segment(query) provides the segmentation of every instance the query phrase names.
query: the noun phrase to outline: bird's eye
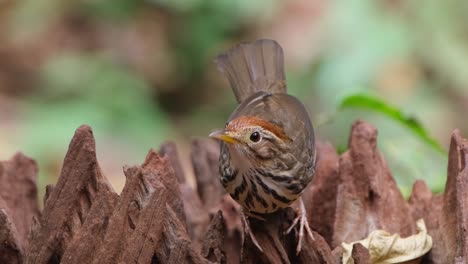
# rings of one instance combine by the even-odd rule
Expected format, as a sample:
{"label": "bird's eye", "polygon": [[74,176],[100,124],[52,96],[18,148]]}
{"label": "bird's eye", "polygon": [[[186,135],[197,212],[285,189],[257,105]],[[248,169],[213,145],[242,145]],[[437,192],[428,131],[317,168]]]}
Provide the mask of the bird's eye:
{"label": "bird's eye", "polygon": [[253,142],[257,142],[260,141],[261,137],[259,132],[255,131],[257,132],[253,132],[250,136],[250,140]]}

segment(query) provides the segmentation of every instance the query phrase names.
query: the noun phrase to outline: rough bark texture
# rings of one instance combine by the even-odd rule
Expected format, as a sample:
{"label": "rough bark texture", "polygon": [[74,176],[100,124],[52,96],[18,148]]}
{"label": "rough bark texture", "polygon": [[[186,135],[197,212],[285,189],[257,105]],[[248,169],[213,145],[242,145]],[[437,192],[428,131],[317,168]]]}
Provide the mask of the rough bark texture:
{"label": "rough bark texture", "polygon": [[210,210],[217,207],[219,202],[226,192],[224,190],[219,180],[218,174],[219,172],[218,166],[219,154],[219,144],[209,139],[195,139],[192,144],[192,150],[191,157],[197,183],[198,193],[202,201],[206,206]]}
{"label": "rough bark texture", "polygon": [[412,207],[412,213],[413,219],[424,218],[429,233],[433,238],[434,244],[432,250],[425,259],[428,263],[468,263],[468,169],[466,165],[468,161],[468,141],[460,136],[458,129],[452,133],[449,154],[449,162],[447,172],[448,176],[444,194],[440,195],[433,195],[424,182],[418,181],[414,184],[412,193],[409,202]]}
{"label": "rough bark texture", "polygon": [[185,183],[186,179],[185,180],[185,175],[181,164],[179,158],[175,143],[171,142],[167,142],[162,144],[160,148],[159,153],[161,156],[166,156],[169,160],[176,176],[180,184],[181,183]]}
{"label": "rough bark texture", "polygon": [[309,224],[311,228],[321,234],[330,245],[332,241],[333,227],[335,220],[336,199],[339,182],[339,157],[334,148],[330,143],[319,143],[317,146],[317,163],[315,175],[313,180],[303,197],[308,215]]}
{"label": "rough bark texture", "polygon": [[[142,165],[124,168],[126,183],[121,195],[116,194],[100,171],[96,156],[95,142],[90,128],[84,125],[78,129],[70,144],[57,185],[47,185],[42,216],[39,212],[35,177],[37,169],[34,161],[20,154],[15,155],[10,161],[0,162],[0,263],[267,263],[340,263],[342,254],[341,243],[362,239],[375,229],[381,229],[407,236],[415,233],[415,221],[423,217],[434,243],[432,251],[424,257],[423,263],[467,263],[468,240],[468,170],[465,165],[468,158],[468,143],[456,130],[452,137],[449,159],[447,187],[444,194],[433,195],[422,180],[416,182],[408,203],[403,199],[382,156],[376,148],[377,130],[368,124],[358,120],[352,127],[348,150],[340,157],[329,143],[318,143],[318,161],[315,178],[303,196],[309,221],[315,240],[305,236],[302,252],[296,256],[298,228],[288,234],[284,234],[296,215],[295,209],[289,208],[264,216],[266,221],[249,218],[249,226],[264,252],[254,245],[241,218],[241,208],[224,190],[218,180],[218,144],[208,140],[195,140],[192,147],[192,161],[197,183],[196,189],[188,185],[174,143],[165,143],[157,154],[151,149]],[[370,263],[369,251],[357,244],[352,255],[355,263]]]}
{"label": "rough bark texture", "polygon": [[366,122],[358,121],[353,124],[349,144],[349,149],[340,157],[339,166],[339,174],[340,182],[338,186],[336,201],[336,208],[333,239],[332,246],[338,246],[343,242],[351,242],[363,239],[371,232],[377,229],[383,229],[391,233],[398,233],[402,236],[408,236],[414,233],[416,229],[415,222],[411,219],[410,209],[399,190],[381,154],[377,149],[377,130]]}
{"label": "rough bark texture", "polygon": [[30,237],[30,247],[26,254],[26,263],[59,263],[65,251],[74,238],[78,235],[90,211],[97,205],[95,201],[104,192],[113,191],[106,178],[101,175],[100,169],[96,159],[95,145],[92,132],[90,128],[86,126],[81,126],[76,132],[69,146],[68,152],[64,160],[62,171],[57,183],[49,195],[44,206],[43,214],[39,219],[38,224],[33,226]]}
{"label": "rough bark texture", "polygon": [[356,244],[354,244],[353,247],[352,257],[354,260],[355,264],[371,264],[370,255],[368,250],[362,244],[358,243]]}
{"label": "rough bark texture", "polygon": [[37,166],[35,161],[25,156],[21,153],[17,153],[10,161],[0,162],[0,196],[5,203],[5,208],[15,225],[20,241],[25,248],[27,245],[27,236],[33,223],[33,218],[37,218],[40,215],[36,184]]}
{"label": "rough bark texture", "polygon": [[14,224],[12,220],[7,213],[7,209],[5,201],[0,197],[0,263],[22,263],[23,257],[23,249],[21,245],[19,235]]}
{"label": "rough bark texture", "polygon": [[199,196],[193,188],[187,183],[183,169],[179,159],[178,153],[175,144],[172,142],[163,143],[160,149],[159,154],[167,157],[172,165],[175,174],[179,182],[179,186],[181,199],[184,206],[184,217],[186,217],[186,222],[190,238],[192,239],[195,246],[198,250],[200,247],[201,241],[210,221],[209,215],[207,210],[201,201]]}

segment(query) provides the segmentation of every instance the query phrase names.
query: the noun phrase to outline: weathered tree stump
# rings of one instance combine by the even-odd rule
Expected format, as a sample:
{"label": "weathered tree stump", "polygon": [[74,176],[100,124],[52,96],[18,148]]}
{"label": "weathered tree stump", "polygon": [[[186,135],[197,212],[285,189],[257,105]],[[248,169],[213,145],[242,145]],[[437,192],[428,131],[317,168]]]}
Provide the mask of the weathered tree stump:
{"label": "weathered tree stump", "polygon": [[[466,166],[468,159],[468,142],[455,130],[450,146],[447,185],[444,194],[433,195],[423,181],[416,181],[409,202],[404,200],[382,156],[377,149],[377,130],[366,123],[358,120],[352,127],[348,150],[340,156],[329,143],[318,143],[318,161],[315,178],[303,195],[310,225],[314,231],[314,241],[306,236],[301,254],[296,255],[297,231],[285,234],[296,213],[291,207],[266,216],[266,221],[250,219],[250,226],[264,252],[259,250],[245,233],[240,215],[241,209],[225,192],[218,180],[218,145],[215,141],[201,139],[193,141],[191,154],[197,185],[196,189],[188,185],[174,143],[164,143],[158,154],[151,149],[142,165],[123,168],[127,183],[119,196],[101,172],[96,157],[95,144],[91,128],[84,126],[78,128],[70,144],[57,185],[47,185],[43,211],[39,212],[36,182],[37,168],[35,162],[21,154],[16,154],[10,161],[0,162],[0,263],[241,263],[341,263],[341,243],[364,239],[372,230],[383,229],[406,237],[416,232],[415,220],[423,218],[433,239],[433,249],[423,258],[423,263],[468,263],[468,170]],[[370,263],[370,257],[366,248],[356,243],[352,256],[356,263]]]}
{"label": "weathered tree stump", "polygon": [[440,195],[433,195],[423,181],[418,181],[414,184],[412,193],[409,202],[412,208],[413,219],[424,218],[429,232],[435,242],[431,251],[425,259],[430,263],[468,263],[468,169],[466,165],[468,161],[468,141],[460,136],[459,130],[455,130],[452,135],[450,144],[449,157],[446,187],[444,193]]}
{"label": "weathered tree stump", "polygon": [[349,150],[340,156],[339,173],[340,183],[337,184],[338,188],[336,200],[336,208],[333,239],[332,246],[338,246],[343,242],[351,242],[359,240],[365,237],[372,231],[376,229],[383,229],[391,233],[398,233],[402,236],[408,236],[415,233],[416,227],[415,222],[411,218],[409,205],[405,201],[381,154],[377,149],[377,130],[365,122],[357,121],[353,126],[349,142]]}

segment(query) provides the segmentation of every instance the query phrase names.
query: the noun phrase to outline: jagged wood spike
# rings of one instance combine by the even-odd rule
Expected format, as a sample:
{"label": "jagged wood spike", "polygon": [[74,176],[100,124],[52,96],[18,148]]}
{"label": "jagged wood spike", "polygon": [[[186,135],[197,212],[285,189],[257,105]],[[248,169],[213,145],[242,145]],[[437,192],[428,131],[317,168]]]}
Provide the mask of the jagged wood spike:
{"label": "jagged wood spike", "polygon": [[87,126],[81,126],[76,132],[71,142],[66,156],[64,160],[63,167],[60,176],[56,185],[46,201],[44,209],[37,225],[34,226],[31,232],[29,249],[26,255],[25,263],[39,263],[60,262],[63,254],[74,237],[80,232],[81,228],[87,217],[89,212],[95,204],[95,199],[100,195],[103,190],[108,191],[114,191],[107,180],[101,173],[96,157],[95,143],[91,128]]}
{"label": "jagged wood spike", "polygon": [[16,153],[11,159],[0,163],[0,195],[4,200],[5,204],[10,208],[10,216],[18,233],[22,247],[27,248],[27,237],[33,222],[33,218],[38,218],[40,214],[36,179],[38,170],[36,162],[30,158],[20,153]]}

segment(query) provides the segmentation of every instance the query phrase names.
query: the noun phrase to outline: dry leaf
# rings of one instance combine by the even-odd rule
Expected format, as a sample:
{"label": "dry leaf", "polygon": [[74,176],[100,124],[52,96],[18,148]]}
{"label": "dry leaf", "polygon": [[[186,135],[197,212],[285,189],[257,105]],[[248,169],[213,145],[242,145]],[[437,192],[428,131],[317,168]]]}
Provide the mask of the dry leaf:
{"label": "dry leaf", "polygon": [[366,239],[349,243],[342,243],[342,247],[344,250],[342,261],[345,264],[354,264],[354,261],[352,257],[352,249],[354,244],[360,243],[369,250],[371,258],[371,262],[377,264],[403,263],[412,260],[416,260],[428,252],[432,247],[432,239],[430,235],[429,236],[423,219],[419,219],[416,224],[419,231],[418,234],[410,236],[402,239],[398,234],[390,234],[383,230],[377,230],[372,232]]}

